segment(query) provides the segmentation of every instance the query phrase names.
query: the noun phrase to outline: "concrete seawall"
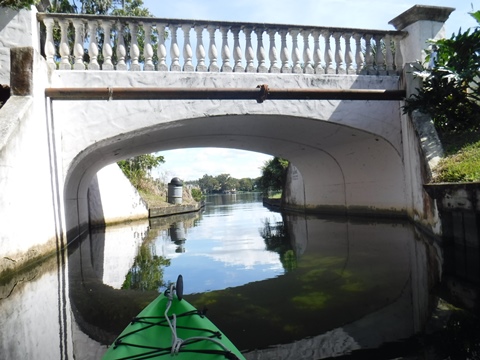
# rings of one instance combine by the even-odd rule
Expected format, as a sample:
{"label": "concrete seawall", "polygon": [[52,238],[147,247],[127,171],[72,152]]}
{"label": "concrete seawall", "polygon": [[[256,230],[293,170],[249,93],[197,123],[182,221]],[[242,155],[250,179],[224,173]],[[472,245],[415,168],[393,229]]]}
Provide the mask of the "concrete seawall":
{"label": "concrete seawall", "polygon": [[204,207],[204,203],[202,201],[201,203],[191,204],[175,205],[171,205],[164,207],[154,207],[149,209],[149,218],[161,217],[179,214],[194,212],[201,210],[202,207]]}
{"label": "concrete seawall", "polygon": [[442,227],[442,245],[444,260],[444,266],[440,290],[445,298],[455,305],[480,314],[480,183],[455,183],[453,184],[436,184],[426,185],[425,189],[434,200],[438,208]]}

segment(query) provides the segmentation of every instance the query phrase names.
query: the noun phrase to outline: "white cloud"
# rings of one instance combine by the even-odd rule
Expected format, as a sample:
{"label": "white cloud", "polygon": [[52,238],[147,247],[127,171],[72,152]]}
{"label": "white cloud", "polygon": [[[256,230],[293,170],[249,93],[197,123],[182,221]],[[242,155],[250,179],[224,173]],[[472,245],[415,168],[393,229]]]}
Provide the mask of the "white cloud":
{"label": "white cloud", "polygon": [[229,174],[233,177],[238,179],[247,177],[254,178],[261,176],[261,168],[267,160],[272,158],[270,155],[240,150],[216,148],[194,148],[190,149],[183,149],[164,151],[157,153],[165,157],[165,163],[160,166],[154,176],[157,176],[168,182],[173,177],[178,177],[185,181],[188,180],[197,180],[206,174],[216,176],[225,173]]}

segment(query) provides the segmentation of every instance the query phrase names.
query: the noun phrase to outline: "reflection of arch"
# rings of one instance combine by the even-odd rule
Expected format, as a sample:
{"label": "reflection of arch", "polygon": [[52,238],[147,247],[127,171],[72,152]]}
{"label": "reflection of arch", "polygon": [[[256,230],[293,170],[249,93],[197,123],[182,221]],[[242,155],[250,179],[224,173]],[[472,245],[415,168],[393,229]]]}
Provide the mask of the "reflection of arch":
{"label": "reflection of arch", "polygon": [[[413,239],[411,226],[406,222],[355,223],[344,218],[308,218],[292,215],[285,218],[289,228],[299,227],[304,228],[309,250],[303,254],[298,271],[272,279],[255,282],[232,288],[200,294],[188,294],[188,301],[200,308],[213,303],[209,317],[228,335],[235,334],[235,342],[242,348],[249,346],[265,346],[268,337],[259,337],[251,331],[245,334],[245,327],[265,326],[265,333],[273,336],[273,341],[278,344],[280,332],[284,343],[292,339],[291,331],[300,332],[299,338],[326,332],[348,323],[349,335],[358,342],[366,341],[366,346],[372,346],[371,341],[395,340],[408,337],[415,331],[416,316],[423,317],[428,298],[418,297],[417,290],[425,288],[426,268],[410,268],[417,256],[424,256],[423,245],[416,244],[420,251],[412,251],[410,244]],[[97,245],[103,241],[97,239],[88,239],[69,249],[69,289],[72,308],[77,322],[84,332],[98,341],[109,343],[137,313],[158,294],[152,292],[137,292],[113,289],[103,284],[94,269],[93,255],[101,251]],[[292,316],[284,307],[292,302],[299,305],[298,312],[301,316]],[[305,325],[307,316],[316,320]],[[330,301],[328,307],[324,307],[323,298]],[[371,331],[372,322],[376,324],[375,331]],[[374,336],[379,333],[383,334],[380,340]],[[394,328],[390,316],[396,319]],[[364,334],[368,329],[373,336]],[[383,241],[388,234],[389,241]]]}
{"label": "reflection of arch", "polygon": [[128,156],[176,148],[201,147],[209,146],[242,149],[280,156],[291,161],[301,173],[300,180],[303,189],[301,198],[295,193],[289,201],[298,209],[355,211],[390,210],[397,213],[405,210],[403,163],[400,155],[388,141],[374,134],[336,123],[309,118],[281,115],[225,115],[166,122],[98,142],[79,153],[72,162],[66,177],[65,190],[66,218],[67,229],[86,230],[88,215],[86,196],[88,187],[93,176],[103,166]]}

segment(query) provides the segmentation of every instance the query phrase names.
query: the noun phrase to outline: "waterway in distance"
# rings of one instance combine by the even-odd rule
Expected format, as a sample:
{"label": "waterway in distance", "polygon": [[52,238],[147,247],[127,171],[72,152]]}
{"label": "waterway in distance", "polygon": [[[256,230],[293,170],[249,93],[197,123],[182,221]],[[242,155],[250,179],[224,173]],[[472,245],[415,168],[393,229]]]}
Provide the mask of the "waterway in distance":
{"label": "waterway in distance", "polygon": [[[0,359],[98,359],[133,317],[182,273],[184,280],[184,298],[198,308],[208,308],[207,316],[244,352],[247,359],[317,359],[335,357],[354,357],[363,352],[389,348],[390,354],[374,358],[425,358],[418,355],[425,352],[414,336],[423,333],[438,303],[432,291],[441,273],[441,256],[438,247],[408,222],[316,217],[273,212],[262,205],[260,193],[208,196],[204,211],[90,230],[87,237],[58,256],[0,285]],[[402,344],[398,348],[390,344]]]}

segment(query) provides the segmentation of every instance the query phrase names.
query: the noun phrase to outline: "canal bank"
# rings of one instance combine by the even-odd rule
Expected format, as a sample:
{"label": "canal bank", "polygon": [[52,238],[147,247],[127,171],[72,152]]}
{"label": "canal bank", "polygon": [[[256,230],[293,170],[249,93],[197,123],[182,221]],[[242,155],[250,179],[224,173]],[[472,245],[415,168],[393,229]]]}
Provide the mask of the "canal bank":
{"label": "canal bank", "polygon": [[444,261],[442,278],[439,289],[443,297],[456,306],[466,309],[480,315],[480,183],[443,183],[425,185],[425,190],[434,200],[438,209],[442,227],[442,246]]}

